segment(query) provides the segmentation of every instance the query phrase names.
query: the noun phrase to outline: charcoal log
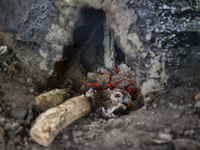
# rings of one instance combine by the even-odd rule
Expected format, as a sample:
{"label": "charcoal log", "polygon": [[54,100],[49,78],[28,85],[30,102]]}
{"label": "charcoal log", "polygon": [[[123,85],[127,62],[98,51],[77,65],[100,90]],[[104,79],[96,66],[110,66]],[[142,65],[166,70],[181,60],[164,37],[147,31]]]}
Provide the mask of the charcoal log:
{"label": "charcoal log", "polygon": [[56,107],[51,108],[39,115],[30,131],[30,134],[35,141],[39,144],[45,146],[49,146],[59,132],[68,125],[74,121],[84,116],[88,115],[91,111],[91,105],[86,96],[85,95],[81,95],[70,99]]}

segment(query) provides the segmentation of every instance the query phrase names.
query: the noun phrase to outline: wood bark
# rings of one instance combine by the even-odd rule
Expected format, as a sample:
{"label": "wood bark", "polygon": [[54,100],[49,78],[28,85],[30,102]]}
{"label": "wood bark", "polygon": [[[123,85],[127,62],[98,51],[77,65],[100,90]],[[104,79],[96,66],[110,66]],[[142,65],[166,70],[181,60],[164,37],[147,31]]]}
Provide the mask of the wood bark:
{"label": "wood bark", "polygon": [[91,111],[91,105],[89,101],[85,95],[81,95],[70,99],[56,107],[49,109],[43,113],[39,115],[30,131],[30,134],[35,141],[39,144],[43,145],[44,146],[49,146],[59,132],[68,125],[74,121],[84,116],[88,115]]}
{"label": "wood bark", "polygon": [[66,100],[70,98],[71,98],[71,93],[70,95],[69,90],[65,89],[54,89],[45,93],[41,94],[35,98],[36,102],[37,102],[37,106],[41,108],[44,111],[48,110],[48,109],[59,105],[65,101]]}

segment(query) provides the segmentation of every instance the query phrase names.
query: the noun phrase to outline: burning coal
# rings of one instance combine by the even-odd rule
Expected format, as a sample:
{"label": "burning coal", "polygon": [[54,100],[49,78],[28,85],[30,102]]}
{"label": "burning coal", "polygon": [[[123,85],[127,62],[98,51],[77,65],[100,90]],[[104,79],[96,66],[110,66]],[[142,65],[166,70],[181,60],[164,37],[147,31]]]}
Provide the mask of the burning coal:
{"label": "burning coal", "polygon": [[89,81],[86,85],[88,89],[86,93],[86,95],[91,101],[94,107],[93,109],[97,112],[101,112],[104,117],[114,117],[128,113],[132,110],[134,110],[142,106],[143,104],[143,98],[140,92],[140,89],[136,87],[136,86],[133,74],[134,74],[134,70],[133,70],[125,64],[120,64],[117,69],[110,70],[103,68],[99,68],[96,73],[88,73],[87,77],[88,77]]}

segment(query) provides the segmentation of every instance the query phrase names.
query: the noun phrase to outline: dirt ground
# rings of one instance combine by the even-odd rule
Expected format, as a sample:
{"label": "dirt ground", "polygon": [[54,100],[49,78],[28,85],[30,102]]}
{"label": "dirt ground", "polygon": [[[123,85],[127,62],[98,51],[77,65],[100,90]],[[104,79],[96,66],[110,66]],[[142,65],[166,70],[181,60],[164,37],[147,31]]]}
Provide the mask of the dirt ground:
{"label": "dirt ground", "polygon": [[[200,82],[199,78],[193,77],[188,77],[183,81],[177,83],[173,83],[161,91],[148,94],[145,98],[145,106],[127,115],[122,116],[118,118],[112,118],[108,119],[104,118],[98,118],[94,115],[90,115],[77,120],[62,130],[51,145],[47,148],[39,145],[33,141],[29,134],[29,129],[33,124],[35,119],[41,112],[35,102],[34,97],[40,94],[42,91],[38,92],[37,87],[33,84],[33,80],[29,76],[15,56],[11,52],[1,57],[0,64],[0,149],[3,150],[19,149],[36,150],[70,149],[75,150],[94,150],[92,149],[102,150],[113,149],[118,150],[125,149],[148,150],[181,150],[182,147],[189,149],[200,149],[200,114],[200,103],[194,100],[194,98],[200,90]],[[14,69],[8,65],[15,65]]]}

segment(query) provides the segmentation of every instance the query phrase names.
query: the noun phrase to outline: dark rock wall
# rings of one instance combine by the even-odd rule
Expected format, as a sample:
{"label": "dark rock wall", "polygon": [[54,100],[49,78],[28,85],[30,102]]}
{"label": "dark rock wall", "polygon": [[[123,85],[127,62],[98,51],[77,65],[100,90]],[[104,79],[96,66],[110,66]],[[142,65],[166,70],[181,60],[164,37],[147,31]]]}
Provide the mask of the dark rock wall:
{"label": "dark rock wall", "polygon": [[[82,64],[84,68],[87,72],[91,72],[97,70],[97,68],[104,66],[103,57],[103,41],[104,37],[103,36],[104,32],[103,27],[103,21],[105,21],[105,15],[104,11],[100,10],[90,9],[83,9],[81,12],[82,20],[83,21],[79,20],[85,24],[91,24],[91,21],[97,18],[101,18],[102,22],[102,23],[96,30],[94,34],[91,39],[90,44],[89,42],[83,51],[80,55],[81,60],[81,64]],[[80,35],[79,36],[80,38]]]}
{"label": "dark rock wall", "polygon": [[24,40],[37,43],[45,42],[45,36],[47,33],[47,28],[49,21],[51,18],[51,14],[56,12],[56,9],[53,4],[53,1],[39,0],[19,0],[15,1],[11,0],[1,0],[1,5],[0,3],[2,17],[1,18],[1,31],[7,32],[18,33],[21,39]]}
{"label": "dark rock wall", "polygon": [[[200,50],[199,46],[200,44],[200,17],[199,13],[200,9],[200,2],[195,0],[177,0],[173,1],[169,0],[156,1],[140,0],[130,0],[127,4],[129,8],[134,8],[138,16],[137,24],[132,24],[130,27],[130,32],[136,32],[138,29],[140,32],[140,38],[143,44],[145,50],[138,55],[137,60],[128,59],[128,64],[133,64],[138,62],[139,68],[138,74],[139,78],[138,83],[140,85],[146,86],[151,87],[150,85],[154,85],[151,90],[158,89],[162,87],[171,83],[177,82],[177,78],[180,81],[187,76],[199,76],[200,71],[199,68],[199,61],[194,55],[200,56],[198,54]],[[144,92],[151,89],[147,89],[143,88]]]}
{"label": "dark rock wall", "polygon": [[[200,2],[197,0],[177,0],[173,1],[169,0],[125,0],[121,1],[117,0],[107,0],[105,1],[99,0],[29,0],[0,0],[0,37],[0,43],[12,43],[9,45],[14,45],[14,50],[20,59],[40,83],[44,84],[46,79],[53,70],[55,62],[60,60],[63,56],[63,47],[73,44],[73,31],[84,24],[81,11],[88,8],[101,10],[105,12],[107,18],[106,21],[110,28],[114,30],[115,41],[118,47],[120,47],[125,54],[125,60],[127,64],[134,67],[137,73],[137,84],[142,87],[143,94],[153,90],[158,90],[179,78],[191,75],[199,76],[199,68],[200,38],[200,18],[199,14],[200,8]],[[6,40],[1,36],[11,37],[11,40]]]}
{"label": "dark rock wall", "polygon": [[[20,59],[29,70],[32,74],[39,82],[44,83],[45,77],[47,76],[47,72],[45,72],[45,68],[39,68],[39,63],[42,67],[43,65],[41,62],[45,63],[40,55],[40,48],[46,44],[45,35],[47,34],[50,21],[52,21],[57,12],[57,9],[51,0],[45,1],[47,0],[16,0],[18,1],[10,0],[0,0],[0,28],[1,32],[8,33],[14,35],[12,40],[7,43],[13,43],[14,47],[14,50]],[[47,47],[46,51],[52,51],[51,47]]]}

